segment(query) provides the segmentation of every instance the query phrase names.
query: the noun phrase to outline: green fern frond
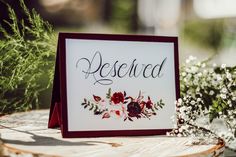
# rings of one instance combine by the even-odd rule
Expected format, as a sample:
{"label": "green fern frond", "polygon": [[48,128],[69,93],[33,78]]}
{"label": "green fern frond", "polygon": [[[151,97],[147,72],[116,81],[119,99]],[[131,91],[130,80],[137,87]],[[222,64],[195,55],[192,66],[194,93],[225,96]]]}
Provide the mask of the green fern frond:
{"label": "green fern frond", "polygon": [[7,3],[8,9],[9,21],[3,20],[9,29],[5,29],[0,23],[0,33],[3,34],[4,39],[0,39],[0,73],[1,71],[0,80],[0,113],[9,113],[11,112],[28,110],[34,108],[38,108],[40,104],[39,97],[41,92],[46,89],[51,87],[54,68],[54,64],[56,45],[55,34],[52,27],[48,22],[44,21],[38,13],[34,10],[29,10],[26,6],[23,0],[19,0],[21,8],[26,16],[26,19],[19,19],[16,14],[14,10]]}

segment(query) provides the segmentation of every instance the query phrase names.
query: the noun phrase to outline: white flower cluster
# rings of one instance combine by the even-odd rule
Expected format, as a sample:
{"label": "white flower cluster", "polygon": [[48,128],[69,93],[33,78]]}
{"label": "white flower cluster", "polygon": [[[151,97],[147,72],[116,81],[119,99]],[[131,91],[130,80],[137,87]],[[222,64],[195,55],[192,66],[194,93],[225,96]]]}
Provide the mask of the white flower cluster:
{"label": "white flower cluster", "polygon": [[[188,136],[203,136],[207,134],[207,136],[212,135],[208,125],[215,119],[220,118],[224,120],[233,137],[228,137],[225,135],[221,135],[225,140],[230,139],[236,139],[236,67],[227,67],[225,63],[218,67],[216,64],[211,65],[207,62],[197,62],[197,58],[191,56],[186,60],[186,64],[181,69],[180,76],[180,80],[181,98],[176,102],[177,112],[177,120],[178,118],[177,128],[172,131],[167,135]],[[198,120],[202,117],[208,117],[206,121],[204,126],[199,127],[199,123]],[[225,142],[230,142],[229,140]]]}

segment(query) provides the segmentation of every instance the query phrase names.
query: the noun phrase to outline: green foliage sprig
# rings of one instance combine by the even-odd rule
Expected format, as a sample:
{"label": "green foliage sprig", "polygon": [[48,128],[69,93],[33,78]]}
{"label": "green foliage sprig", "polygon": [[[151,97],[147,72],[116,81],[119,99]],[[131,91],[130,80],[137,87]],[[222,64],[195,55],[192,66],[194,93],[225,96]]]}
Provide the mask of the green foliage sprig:
{"label": "green foliage sprig", "polygon": [[0,40],[0,113],[8,113],[16,111],[23,111],[28,110],[34,108],[38,108],[39,104],[39,95],[42,91],[51,86],[52,79],[54,67],[55,50],[56,44],[55,39],[54,32],[51,25],[47,22],[43,20],[37,12],[33,9],[32,11],[27,8],[23,0],[19,0],[20,6],[24,13],[27,18],[21,19],[18,18],[13,8],[7,4],[8,7],[9,17],[10,20],[4,21],[8,28],[10,28],[10,31],[1,25],[0,26],[0,31],[3,35],[3,39]]}

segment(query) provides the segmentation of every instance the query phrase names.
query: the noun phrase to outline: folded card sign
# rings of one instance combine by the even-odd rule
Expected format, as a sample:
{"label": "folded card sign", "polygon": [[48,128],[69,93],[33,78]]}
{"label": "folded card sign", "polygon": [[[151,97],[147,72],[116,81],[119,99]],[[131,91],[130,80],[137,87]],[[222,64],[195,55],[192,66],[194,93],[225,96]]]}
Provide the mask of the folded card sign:
{"label": "folded card sign", "polygon": [[174,124],[170,117],[175,116],[175,106],[174,102],[179,96],[178,59],[178,46],[176,37],[141,36],[135,35],[117,35],[66,33],[60,33],[58,43],[57,55],[53,89],[49,121],[49,128],[60,126],[63,137],[85,137],[108,136],[141,135],[148,135],[163,134],[172,129]]}

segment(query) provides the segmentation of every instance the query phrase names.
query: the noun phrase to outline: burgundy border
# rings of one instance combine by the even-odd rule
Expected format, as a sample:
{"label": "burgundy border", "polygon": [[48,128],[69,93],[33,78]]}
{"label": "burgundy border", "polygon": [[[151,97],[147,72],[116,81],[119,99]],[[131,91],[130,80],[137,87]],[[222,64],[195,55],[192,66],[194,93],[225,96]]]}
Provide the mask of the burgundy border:
{"label": "burgundy border", "polygon": [[134,136],[141,135],[139,136],[146,135],[162,135],[171,130],[172,129],[168,129],[138,130],[113,130],[107,131],[109,130],[99,131],[68,131],[68,121],[67,108],[66,75],[66,56],[65,43],[65,39],[78,39],[101,40],[105,40],[128,41],[133,41],[156,42],[169,42],[174,43],[174,47],[175,67],[175,74],[176,94],[176,98],[177,100],[180,96],[179,77],[179,70],[178,47],[178,38],[176,37],[155,36],[137,35],[127,35],[101,34],[97,34],[77,33],[59,33],[59,56],[60,66],[59,64],[60,72],[60,80],[61,106],[61,110],[62,120],[61,129],[62,135],[64,138],[81,137],[99,137],[104,136],[102,137],[117,136]]}

